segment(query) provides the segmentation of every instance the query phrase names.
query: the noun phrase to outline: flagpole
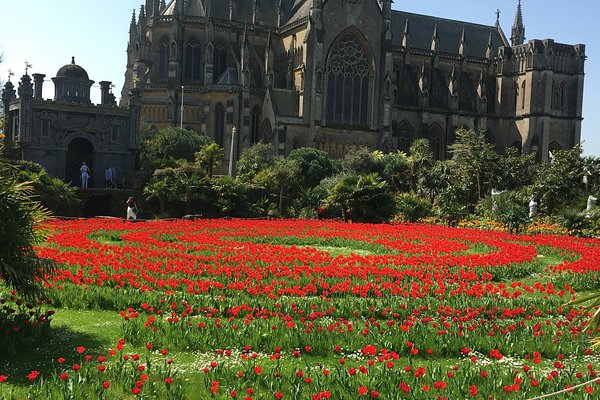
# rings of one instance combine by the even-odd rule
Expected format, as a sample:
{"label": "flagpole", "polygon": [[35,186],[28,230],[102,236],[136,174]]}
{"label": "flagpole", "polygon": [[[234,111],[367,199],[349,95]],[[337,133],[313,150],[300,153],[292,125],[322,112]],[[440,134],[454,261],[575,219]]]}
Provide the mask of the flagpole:
{"label": "flagpole", "polygon": [[234,147],[236,132],[236,128],[235,124],[232,128],[232,133],[230,150],[229,169],[229,174],[232,178],[233,176],[233,169],[234,159],[233,161],[234,155]]}
{"label": "flagpole", "polygon": [[183,129],[183,123],[184,105],[184,87],[182,84],[181,89],[181,98],[180,123],[180,128]]}

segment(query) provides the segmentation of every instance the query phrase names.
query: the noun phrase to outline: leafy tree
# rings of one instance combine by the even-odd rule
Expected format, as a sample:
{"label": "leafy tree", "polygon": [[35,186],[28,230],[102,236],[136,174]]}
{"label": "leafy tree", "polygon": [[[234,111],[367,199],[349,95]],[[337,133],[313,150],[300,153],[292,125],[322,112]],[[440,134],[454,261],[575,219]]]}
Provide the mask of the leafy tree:
{"label": "leafy tree", "polygon": [[16,160],[3,160],[3,162],[12,166],[16,172],[15,178],[19,182],[27,182],[34,188],[35,199],[39,201],[43,207],[55,214],[62,215],[74,215],[73,210],[78,210],[82,200],[77,196],[77,188],[57,178],[50,176],[44,168],[39,164],[30,161]]}
{"label": "leafy tree", "polygon": [[212,178],[214,169],[218,167],[221,162],[223,157],[224,151],[220,146],[213,142],[201,146],[199,151],[195,153],[195,159],[197,164],[206,169],[209,178]]}
{"label": "leafy tree", "polygon": [[409,182],[408,178],[410,165],[408,157],[402,152],[392,152],[382,156],[381,161],[383,165],[381,177],[386,180],[392,189],[397,192],[409,190]]}
{"label": "leafy tree", "polygon": [[36,283],[53,270],[55,265],[49,260],[38,258],[33,247],[37,243],[43,239],[43,231],[36,229],[35,225],[49,218],[49,212],[42,208],[39,202],[33,200],[33,186],[27,182],[18,182],[16,168],[0,160],[0,279],[28,299],[39,298],[43,296],[43,289]]}
{"label": "leafy tree", "polygon": [[176,160],[184,159],[192,163],[195,159],[195,154],[202,146],[212,142],[209,138],[192,131],[184,129],[170,127],[156,132],[150,132],[146,139],[142,140],[140,147],[140,158],[142,165],[142,169],[149,171],[154,171],[155,169],[169,167],[176,167]]}
{"label": "leafy tree", "polygon": [[533,177],[532,171],[535,165],[535,153],[521,154],[520,150],[513,147],[508,147],[503,156],[499,157],[495,177],[495,187],[500,190],[514,190],[525,186],[531,184]]}
{"label": "leafy tree", "polygon": [[402,193],[396,196],[396,205],[398,213],[404,221],[415,222],[420,220],[425,217],[431,215],[432,207],[431,203],[426,199],[410,193]]}
{"label": "leafy tree", "polygon": [[445,221],[449,225],[453,225],[467,215],[468,210],[467,206],[468,202],[467,200],[469,193],[467,188],[458,184],[448,184],[437,196],[434,205],[434,210],[441,219]]}
{"label": "leafy tree", "polygon": [[425,171],[433,164],[434,160],[430,147],[428,139],[421,138],[421,139],[414,140],[409,149],[410,154],[408,158],[409,172],[409,184],[410,188],[413,192],[417,192],[417,183]]}
{"label": "leafy tree", "polygon": [[569,233],[578,236],[580,236],[587,224],[587,216],[585,211],[573,208],[567,208],[560,211],[554,218],[556,222],[569,231]]}
{"label": "leafy tree", "polygon": [[376,173],[382,173],[383,165],[381,161],[381,156],[378,152],[374,152],[363,146],[351,146],[345,156],[341,161],[341,168],[343,172],[350,174],[354,174],[358,175]]}
{"label": "leafy tree", "polygon": [[320,150],[313,148],[300,148],[291,151],[287,158],[298,162],[301,171],[298,180],[298,184],[303,188],[314,188],[325,178],[334,174],[335,168],[333,163],[328,154]]}
{"label": "leafy tree", "polygon": [[379,222],[388,221],[396,211],[393,197],[386,182],[381,180],[377,174],[359,175],[345,175],[341,174],[336,182],[331,187],[324,203],[329,207],[339,207],[344,221],[351,219],[355,221],[370,222]]}
{"label": "leafy tree", "polygon": [[242,180],[250,183],[259,172],[272,166],[275,161],[275,153],[273,148],[271,145],[263,143],[257,143],[252,146],[244,150],[236,164],[237,166],[238,177]]}
{"label": "leafy tree", "polygon": [[464,187],[469,191],[469,201],[473,203],[482,198],[491,189],[494,184],[495,169],[498,163],[499,156],[495,151],[493,145],[487,141],[483,130],[477,133],[471,130],[463,129],[458,129],[455,131],[456,141],[448,147],[452,157],[450,163],[458,181]]}
{"label": "leafy tree", "polygon": [[292,194],[298,187],[297,183],[301,170],[300,163],[296,160],[288,158],[278,157],[272,166],[258,173],[255,178],[255,182],[260,184],[265,187],[269,188],[273,188],[277,191],[279,215],[284,215],[284,193]]}
{"label": "leafy tree", "polygon": [[519,233],[520,227],[529,221],[529,215],[528,202],[525,196],[521,193],[514,191],[510,191],[493,196],[489,196],[490,213],[493,219],[503,225],[512,233]]}
{"label": "leafy tree", "polygon": [[539,165],[535,171],[532,185],[528,188],[529,194],[539,200],[540,206],[540,210],[545,211],[550,214],[568,205],[582,192],[583,160],[581,157],[581,146],[576,146],[571,149],[565,150],[559,150],[554,152],[554,160],[551,162],[544,162]]}
{"label": "leafy tree", "polygon": [[[159,169],[155,171],[153,176],[149,183],[143,190],[147,200],[157,199],[159,202],[161,215],[165,213],[167,204],[178,206],[183,203],[185,213],[188,214],[202,210],[209,209],[213,201],[214,197],[210,182],[205,172],[194,164],[182,162],[178,167]],[[170,215],[175,216],[181,216],[176,211],[171,211]],[[179,207],[173,207],[174,210],[181,208]]]}
{"label": "leafy tree", "polygon": [[448,162],[434,160],[427,169],[421,171],[416,184],[416,193],[421,196],[428,198],[430,202],[434,202],[437,196],[451,185],[454,177]]}
{"label": "leafy tree", "polygon": [[212,179],[212,189],[215,194],[216,200],[214,204],[219,215],[226,217],[247,217],[254,216],[255,212],[251,207],[249,196],[251,188],[249,184],[233,178],[229,176],[223,176]]}

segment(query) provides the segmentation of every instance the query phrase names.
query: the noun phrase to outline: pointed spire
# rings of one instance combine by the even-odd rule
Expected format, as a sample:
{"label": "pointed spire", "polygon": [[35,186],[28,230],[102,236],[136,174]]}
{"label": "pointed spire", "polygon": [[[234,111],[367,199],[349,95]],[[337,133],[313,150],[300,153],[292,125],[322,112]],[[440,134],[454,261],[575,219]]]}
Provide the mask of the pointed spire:
{"label": "pointed spire", "polygon": [[490,29],[488,40],[485,57],[489,60],[491,60],[493,56],[493,37],[492,32]]}
{"label": "pointed spire", "polygon": [[140,36],[144,36],[147,25],[146,11],[144,7],[144,5],[141,5],[138,18],[138,27]]}
{"label": "pointed spire", "polygon": [[427,84],[426,67],[426,63],[424,59],[423,62],[420,75],[419,84],[419,88],[422,94],[426,95],[428,93]]}
{"label": "pointed spire", "polygon": [[234,8],[234,0],[229,0],[229,20],[233,20]]}
{"label": "pointed spire", "polygon": [[265,52],[265,81],[268,86],[272,86],[273,82],[273,56],[271,47],[272,45],[272,32],[270,28],[268,32],[266,47]]}
{"label": "pointed spire", "polygon": [[436,53],[439,40],[438,33],[438,26],[437,21],[434,28],[433,36],[432,34],[431,51],[435,51]]}
{"label": "pointed spire", "polygon": [[132,29],[136,27],[137,24],[136,19],[136,11],[137,10],[133,9],[131,22],[130,23],[130,33]]}
{"label": "pointed spire", "polygon": [[382,10],[384,19],[389,20],[391,19],[391,4],[394,2],[391,0],[383,0],[381,1],[382,5]]}
{"label": "pointed spire", "polygon": [[256,25],[258,21],[257,16],[258,18],[257,11],[258,6],[257,4],[257,0],[254,0],[253,3],[252,13],[252,17],[253,25]]}
{"label": "pointed spire", "polygon": [[206,19],[209,20],[211,19],[212,15],[212,0],[206,0]]}
{"label": "pointed spire", "polygon": [[269,53],[271,49],[272,33],[271,29],[269,29],[267,39],[265,53],[267,54]]}
{"label": "pointed spire", "polygon": [[244,27],[244,29],[242,37],[242,47],[244,48],[247,46],[248,42],[248,24],[245,24]]}
{"label": "pointed spire", "polygon": [[511,40],[511,45],[514,46],[523,44],[525,39],[525,28],[523,22],[522,9],[521,4],[521,0],[518,1],[517,11],[515,17],[514,23],[512,27]]}
{"label": "pointed spire", "polygon": [[455,64],[453,64],[450,76],[449,83],[448,87],[450,95],[454,96],[457,95],[457,91],[456,72],[456,68]]}
{"label": "pointed spire", "polygon": [[409,20],[407,17],[403,33],[402,42],[402,47],[404,48],[408,48],[410,44],[409,42],[410,36]]}
{"label": "pointed spire", "polygon": [[146,4],[145,8],[146,12],[146,16],[149,17],[153,15],[154,13],[154,0],[146,0]]}
{"label": "pointed spire", "polygon": [[484,68],[482,68],[479,79],[477,90],[478,95],[481,101],[483,102],[487,101],[486,89],[485,78],[485,72]]}
{"label": "pointed spire", "polygon": [[460,41],[459,48],[459,53],[462,57],[463,56],[465,55],[466,45],[466,32],[465,34],[466,27],[464,24],[463,27]]}
{"label": "pointed spire", "polygon": [[280,28],[283,24],[284,23],[283,18],[283,0],[279,0],[278,11],[277,10],[278,20],[278,25]]}

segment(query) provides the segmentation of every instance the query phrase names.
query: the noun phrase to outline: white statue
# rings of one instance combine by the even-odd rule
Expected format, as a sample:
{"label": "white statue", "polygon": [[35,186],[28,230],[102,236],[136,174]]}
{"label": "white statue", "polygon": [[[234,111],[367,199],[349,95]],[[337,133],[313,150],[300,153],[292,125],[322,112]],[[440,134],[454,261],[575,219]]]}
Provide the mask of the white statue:
{"label": "white statue", "polygon": [[587,202],[586,212],[590,212],[595,205],[596,205],[597,199],[597,198],[591,195],[589,195]]}
{"label": "white statue", "polygon": [[533,197],[532,197],[529,203],[529,218],[534,218],[537,214],[538,204]]}

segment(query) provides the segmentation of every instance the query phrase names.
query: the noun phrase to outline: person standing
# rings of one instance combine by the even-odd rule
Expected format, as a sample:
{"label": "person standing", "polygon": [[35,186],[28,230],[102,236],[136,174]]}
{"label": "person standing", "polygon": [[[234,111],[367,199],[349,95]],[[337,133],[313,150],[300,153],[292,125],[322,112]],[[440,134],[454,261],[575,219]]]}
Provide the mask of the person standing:
{"label": "person standing", "polygon": [[138,209],[134,198],[133,197],[129,197],[126,203],[127,205],[127,215],[126,219],[129,220],[135,220],[137,219]]}
{"label": "person standing", "polygon": [[109,168],[105,170],[105,175],[106,187],[107,189],[112,188],[113,188],[113,179],[114,179],[113,175],[113,171],[111,167],[109,167]]}
{"label": "person standing", "polygon": [[88,182],[90,175],[90,169],[87,165],[86,162],[83,162],[80,168],[81,183],[81,187],[87,189],[88,187]]}

